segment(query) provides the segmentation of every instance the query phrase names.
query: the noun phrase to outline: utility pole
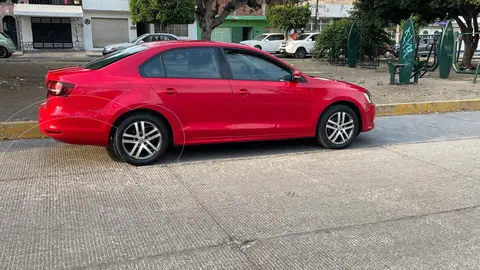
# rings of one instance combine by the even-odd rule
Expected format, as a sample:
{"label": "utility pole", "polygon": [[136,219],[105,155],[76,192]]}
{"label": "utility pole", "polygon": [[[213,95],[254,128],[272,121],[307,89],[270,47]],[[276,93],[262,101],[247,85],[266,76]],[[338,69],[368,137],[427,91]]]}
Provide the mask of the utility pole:
{"label": "utility pole", "polygon": [[316,0],[315,13],[315,17],[314,32],[317,32],[318,30],[318,10],[319,0]]}

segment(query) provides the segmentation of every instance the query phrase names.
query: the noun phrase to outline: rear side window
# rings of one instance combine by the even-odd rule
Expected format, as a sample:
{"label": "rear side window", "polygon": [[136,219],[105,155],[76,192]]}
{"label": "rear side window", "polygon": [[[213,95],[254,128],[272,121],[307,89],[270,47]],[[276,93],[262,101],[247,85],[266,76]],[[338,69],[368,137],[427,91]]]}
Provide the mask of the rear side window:
{"label": "rear side window", "polygon": [[110,54],[99,58],[86,64],[80,67],[87,69],[95,70],[100,69],[111,64],[140,52],[148,49],[148,47],[140,45],[136,45]]}
{"label": "rear side window", "polygon": [[160,78],[165,77],[165,72],[163,66],[162,60],[160,55],[156,55],[148,60],[143,64],[141,66],[139,70],[141,76],[145,78]]}
{"label": "rear side window", "polygon": [[185,49],[176,49],[168,51],[162,54],[162,60],[164,64],[166,77],[175,78],[192,78],[215,79],[221,78],[216,52],[214,48],[187,48]]}

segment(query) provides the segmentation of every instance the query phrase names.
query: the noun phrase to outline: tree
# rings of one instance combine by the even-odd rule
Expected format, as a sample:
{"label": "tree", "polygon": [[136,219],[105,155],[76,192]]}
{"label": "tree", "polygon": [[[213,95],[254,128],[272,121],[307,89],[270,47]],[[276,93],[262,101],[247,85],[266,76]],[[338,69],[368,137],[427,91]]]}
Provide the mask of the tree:
{"label": "tree", "polygon": [[478,21],[477,21],[480,11],[480,0],[362,0],[354,2],[354,10],[359,14],[377,14],[370,20],[378,20],[385,26],[391,23],[400,24],[402,20],[405,20],[412,16],[416,16],[419,21],[430,23],[439,20],[455,20],[463,33],[471,33],[472,35],[464,35],[465,49],[462,65],[468,68],[472,66],[471,61],[479,41],[479,35],[473,33],[479,31]]}
{"label": "tree", "polygon": [[308,4],[303,6],[289,5],[278,5],[269,7],[266,15],[267,21],[270,26],[278,28],[282,30],[286,33],[290,30],[303,27],[310,21],[311,13]]}
{"label": "tree", "polygon": [[262,8],[262,4],[264,3],[271,6],[282,4],[296,4],[304,0],[225,0],[223,7],[219,2],[219,0],[195,0],[196,6],[196,16],[201,32],[201,40],[210,40],[212,31],[217,27],[224,22],[228,15],[232,14],[236,10],[242,7],[257,10]]}
{"label": "tree", "polygon": [[159,23],[163,28],[171,24],[192,24],[195,20],[195,5],[193,0],[130,0],[129,4],[133,22]]}

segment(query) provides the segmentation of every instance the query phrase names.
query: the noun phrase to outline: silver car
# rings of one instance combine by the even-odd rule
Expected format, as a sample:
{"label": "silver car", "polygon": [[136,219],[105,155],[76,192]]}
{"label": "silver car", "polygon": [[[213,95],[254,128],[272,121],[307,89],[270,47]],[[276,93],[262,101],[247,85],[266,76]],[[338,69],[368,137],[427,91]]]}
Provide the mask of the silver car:
{"label": "silver car", "polygon": [[2,32],[0,32],[0,58],[7,58],[11,56],[16,50],[16,48],[12,40],[9,36]]}
{"label": "silver car", "polygon": [[102,54],[105,55],[109,54],[113,52],[127,48],[142,43],[158,41],[179,40],[181,39],[176,36],[171,34],[165,33],[155,33],[153,34],[144,34],[131,41],[131,42],[115,44],[108,45],[103,48]]}

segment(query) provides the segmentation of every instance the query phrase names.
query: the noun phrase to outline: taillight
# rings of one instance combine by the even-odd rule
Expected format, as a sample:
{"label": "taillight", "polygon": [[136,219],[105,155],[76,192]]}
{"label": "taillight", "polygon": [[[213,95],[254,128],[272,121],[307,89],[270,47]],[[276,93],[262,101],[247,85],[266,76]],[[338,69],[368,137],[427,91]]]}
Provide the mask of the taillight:
{"label": "taillight", "polygon": [[68,97],[72,92],[75,86],[73,84],[65,83],[54,81],[48,81],[47,83],[47,87],[48,91],[47,96],[59,96]]}

